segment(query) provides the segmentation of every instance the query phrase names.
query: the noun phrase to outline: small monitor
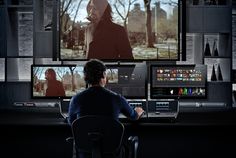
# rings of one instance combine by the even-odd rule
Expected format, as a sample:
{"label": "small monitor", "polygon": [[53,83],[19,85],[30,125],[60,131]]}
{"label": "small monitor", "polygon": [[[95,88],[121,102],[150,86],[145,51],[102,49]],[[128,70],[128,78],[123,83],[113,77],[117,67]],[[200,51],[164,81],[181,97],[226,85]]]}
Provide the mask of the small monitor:
{"label": "small monitor", "polygon": [[153,99],[158,99],[167,98],[171,99],[180,98],[206,98],[206,87],[207,69],[206,65],[151,65],[150,72],[150,80],[151,78],[150,85],[150,98]]}
{"label": "small monitor", "polygon": [[123,96],[128,99],[146,99],[147,94],[146,85],[146,65],[144,64],[137,64],[135,65],[106,65],[107,67],[106,76],[107,74],[107,81],[106,88],[107,88]]}
{"label": "small monitor", "polygon": [[61,99],[70,98],[73,96],[77,93],[84,90],[86,88],[86,84],[83,78],[83,66],[67,65],[32,65],[31,68],[31,86],[32,98],[54,98],[56,99],[63,98]]}

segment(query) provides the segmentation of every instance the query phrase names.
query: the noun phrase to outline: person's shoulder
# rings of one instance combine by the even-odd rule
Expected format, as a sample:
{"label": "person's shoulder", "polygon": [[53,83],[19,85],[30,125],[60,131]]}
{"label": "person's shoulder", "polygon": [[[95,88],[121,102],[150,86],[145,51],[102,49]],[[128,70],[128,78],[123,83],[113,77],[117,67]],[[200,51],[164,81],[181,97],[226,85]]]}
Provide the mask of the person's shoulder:
{"label": "person's shoulder", "polygon": [[106,88],[103,89],[108,93],[112,95],[116,95],[114,96],[119,95],[117,93]]}
{"label": "person's shoulder", "polygon": [[119,29],[124,29],[124,27],[122,25],[112,22],[114,28],[115,27]]}
{"label": "person's shoulder", "polygon": [[88,93],[88,89],[85,89],[81,91],[76,94],[76,96],[79,96],[77,97],[85,95]]}
{"label": "person's shoulder", "polygon": [[118,31],[124,31],[126,29],[124,27],[120,25],[113,22],[112,23],[113,30],[114,29]]}
{"label": "person's shoulder", "polygon": [[57,80],[54,82],[58,85],[62,85],[63,83],[61,81]]}
{"label": "person's shoulder", "polygon": [[113,91],[106,88],[103,89],[107,92],[107,93],[113,97],[118,99],[122,97],[121,94],[119,94]]}
{"label": "person's shoulder", "polygon": [[88,89],[84,90],[75,94],[73,97],[73,99],[79,100],[77,99],[82,98],[83,98],[85,94],[86,95],[87,94],[87,90]]}

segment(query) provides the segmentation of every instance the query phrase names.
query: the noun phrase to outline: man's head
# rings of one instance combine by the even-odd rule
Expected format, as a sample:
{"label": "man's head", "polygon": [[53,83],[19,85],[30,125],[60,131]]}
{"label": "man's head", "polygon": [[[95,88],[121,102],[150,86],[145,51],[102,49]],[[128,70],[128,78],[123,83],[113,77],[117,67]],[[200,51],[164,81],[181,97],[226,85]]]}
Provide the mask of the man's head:
{"label": "man's head", "polygon": [[108,0],[90,0],[87,6],[88,20],[89,20],[94,23],[98,23],[101,20],[106,20],[111,21],[112,19],[112,15],[111,17],[112,11],[110,4],[106,1]]}
{"label": "man's head", "polygon": [[55,69],[50,68],[46,70],[45,73],[45,79],[48,80],[56,80],[56,74],[54,70]]}
{"label": "man's head", "polygon": [[106,67],[103,63],[102,61],[96,59],[92,59],[90,60],[85,64],[84,69],[84,76],[85,76],[84,78],[87,84],[94,85],[98,85],[105,86],[106,82],[106,76],[105,71],[106,73]]}

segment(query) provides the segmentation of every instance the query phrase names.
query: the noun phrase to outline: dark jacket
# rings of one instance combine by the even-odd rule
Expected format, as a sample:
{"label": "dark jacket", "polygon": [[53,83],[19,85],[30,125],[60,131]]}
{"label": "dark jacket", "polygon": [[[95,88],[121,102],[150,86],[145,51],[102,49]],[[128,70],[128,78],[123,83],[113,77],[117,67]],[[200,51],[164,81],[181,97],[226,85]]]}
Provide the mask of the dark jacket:
{"label": "dark jacket", "polygon": [[54,80],[52,81],[50,81],[48,82],[48,86],[46,90],[46,95],[44,96],[51,96],[51,97],[55,96],[62,97],[60,96],[65,96],[65,91],[63,85],[60,81]]}
{"label": "dark jacket", "polygon": [[119,114],[122,113],[129,118],[133,120],[137,119],[138,115],[135,110],[131,108],[125,98],[105,88],[98,86],[93,86],[80,93],[79,93],[72,98],[70,102],[69,109],[69,116],[68,120],[71,125],[72,123],[76,118],[89,115],[97,115],[109,117],[113,118],[117,120],[118,120]]}
{"label": "dark jacket", "polygon": [[[125,30],[122,26],[116,24],[111,21],[101,21],[97,26],[95,30],[92,34],[92,38],[90,37],[88,38],[92,41],[86,42],[88,45],[87,54],[87,58],[90,59],[94,58],[101,59],[133,59],[132,51],[128,38],[127,34]],[[90,24],[86,31],[87,36],[92,33],[87,32],[93,30],[89,27],[93,27]]]}

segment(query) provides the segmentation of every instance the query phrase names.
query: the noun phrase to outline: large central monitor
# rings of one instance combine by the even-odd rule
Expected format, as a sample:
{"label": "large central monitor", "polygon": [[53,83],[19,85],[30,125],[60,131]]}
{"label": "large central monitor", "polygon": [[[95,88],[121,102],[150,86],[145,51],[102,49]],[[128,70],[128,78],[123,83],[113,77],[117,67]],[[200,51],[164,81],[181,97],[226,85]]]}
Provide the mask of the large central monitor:
{"label": "large central monitor", "polygon": [[128,99],[146,99],[147,94],[146,85],[146,65],[144,64],[137,64],[135,65],[106,65],[107,67],[106,76],[107,74],[107,81],[106,88],[107,88],[123,96]]}
{"label": "large central monitor", "polygon": [[31,86],[32,98],[53,98],[57,99],[62,98],[62,99],[66,98],[70,98],[75,95],[75,94],[84,90],[85,90],[86,86],[83,75],[83,66],[67,65],[32,65],[31,68]]}
{"label": "large central monitor", "polygon": [[150,72],[150,96],[152,99],[173,98],[206,98],[206,90],[207,70],[206,65],[151,65]]}
{"label": "large central monitor", "polygon": [[[180,42],[180,0],[171,0],[151,1],[150,7],[146,8],[148,1],[138,0],[131,2],[127,0],[118,1],[116,0],[108,0],[112,11],[111,15],[112,17],[112,22],[106,24],[105,20],[101,20],[94,25],[87,19],[92,19],[93,15],[86,12],[92,7],[87,7],[89,0],[76,0],[70,1],[64,0],[60,0],[59,23],[59,37],[58,41],[60,46],[59,53],[60,60],[87,60],[93,58],[109,61],[131,61],[168,60],[179,60]],[[104,17],[109,17],[109,11],[105,10],[103,13]],[[96,0],[101,8],[104,1]]]}

